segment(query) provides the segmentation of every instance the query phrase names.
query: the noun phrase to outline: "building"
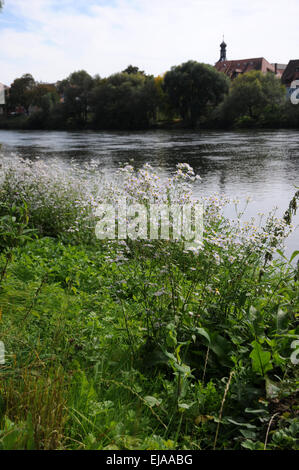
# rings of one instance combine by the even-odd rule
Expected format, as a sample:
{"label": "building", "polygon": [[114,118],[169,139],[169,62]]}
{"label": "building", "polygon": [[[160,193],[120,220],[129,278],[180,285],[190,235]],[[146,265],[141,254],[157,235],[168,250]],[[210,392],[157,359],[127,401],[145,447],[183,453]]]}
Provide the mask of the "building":
{"label": "building", "polygon": [[269,63],[266,59],[262,57],[258,58],[253,58],[234,60],[227,60],[227,56],[226,51],[227,46],[223,39],[220,45],[220,57],[219,61],[215,64],[215,68],[220,72],[224,73],[232,79],[236,78],[238,75],[246,73],[254,70],[256,71],[260,71],[263,73],[271,72],[279,77],[282,75],[283,71],[286,66],[283,64],[273,64]]}
{"label": "building", "polygon": [[275,67],[262,57],[260,58],[252,58],[237,60],[226,61],[217,62],[215,66],[218,71],[224,73],[232,79],[236,78],[238,75],[246,73],[254,70],[256,71],[260,71],[264,73],[270,72],[275,73]]}
{"label": "building", "polygon": [[0,114],[3,114],[4,112],[4,108],[6,103],[6,99],[7,93],[9,89],[10,88],[1,83],[0,84]]}
{"label": "building", "polygon": [[291,94],[295,89],[299,87],[299,59],[295,60],[290,60],[282,75],[281,79],[282,83],[286,86],[288,94]]}
{"label": "building", "polygon": [[272,63],[274,64],[270,64],[274,66],[275,70],[275,75],[279,78],[281,78],[287,66],[287,64],[286,64]]}

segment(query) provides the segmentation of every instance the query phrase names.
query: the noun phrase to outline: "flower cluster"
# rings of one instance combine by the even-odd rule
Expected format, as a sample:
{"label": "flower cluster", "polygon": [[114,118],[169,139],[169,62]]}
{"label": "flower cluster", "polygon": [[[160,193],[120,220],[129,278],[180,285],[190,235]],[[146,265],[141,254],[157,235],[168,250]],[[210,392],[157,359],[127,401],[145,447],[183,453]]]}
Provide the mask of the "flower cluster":
{"label": "flower cluster", "polygon": [[[100,168],[99,162],[93,161],[84,164],[73,161],[66,164],[59,160],[46,161],[39,159],[32,160],[24,159],[16,155],[7,156],[1,155],[0,178],[0,200],[15,204],[21,204],[26,201],[33,224],[47,234],[55,234],[63,232],[75,232],[84,236],[87,232],[93,236],[96,210],[99,204],[116,204],[119,199],[126,198],[127,204],[192,204],[197,202],[193,195],[193,186],[200,178],[188,163],[179,163],[172,177],[162,177],[160,170],[154,170],[149,163],[137,170],[129,163],[118,169],[112,179],[104,175]],[[217,254],[217,264],[224,258],[232,263],[237,259],[243,259],[251,251],[261,256],[266,252],[270,253],[282,247],[285,239],[292,227],[287,225],[285,221],[276,217],[274,212],[269,214],[263,224],[257,222],[253,219],[245,222],[238,216],[234,220],[224,216],[224,208],[233,201],[221,193],[199,199],[204,204],[204,245]]]}

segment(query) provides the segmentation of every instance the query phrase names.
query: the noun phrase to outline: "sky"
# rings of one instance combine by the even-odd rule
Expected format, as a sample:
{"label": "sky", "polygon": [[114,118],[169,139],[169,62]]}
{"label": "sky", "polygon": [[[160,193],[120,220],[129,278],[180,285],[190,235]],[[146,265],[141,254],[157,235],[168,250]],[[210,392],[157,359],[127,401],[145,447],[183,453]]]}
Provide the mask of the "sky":
{"label": "sky", "polygon": [[194,0],[6,0],[0,16],[0,82],[10,85],[13,80],[25,73],[31,73],[36,80],[46,82],[55,82],[64,78],[74,71],[84,69],[93,76],[97,73],[102,77],[121,71],[131,64],[150,74],[161,75],[173,66],[191,60],[213,64],[219,59],[223,33],[227,44],[227,59],[265,57],[269,62],[288,63],[289,59],[299,59],[299,0]]}

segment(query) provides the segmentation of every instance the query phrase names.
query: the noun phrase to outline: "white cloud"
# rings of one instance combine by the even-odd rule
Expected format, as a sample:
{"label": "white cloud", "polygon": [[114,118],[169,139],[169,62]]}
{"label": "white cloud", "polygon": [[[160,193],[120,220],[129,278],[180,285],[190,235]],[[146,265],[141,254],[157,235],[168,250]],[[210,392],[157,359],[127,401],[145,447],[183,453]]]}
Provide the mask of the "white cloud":
{"label": "white cloud", "polygon": [[121,70],[131,63],[150,73],[156,74],[163,73],[172,66],[190,59],[211,63],[218,61],[220,41],[224,32],[227,44],[229,58],[242,58],[263,56],[271,62],[286,62],[290,59],[297,58],[299,2],[295,0],[290,0],[283,6],[279,0],[253,0],[249,1],[227,0],[93,0],[86,1],[72,0],[6,0],[5,6],[0,18],[0,82],[9,83],[22,74],[30,71],[37,80],[52,81],[63,78],[73,71],[83,68],[93,75],[99,73],[102,77]]}

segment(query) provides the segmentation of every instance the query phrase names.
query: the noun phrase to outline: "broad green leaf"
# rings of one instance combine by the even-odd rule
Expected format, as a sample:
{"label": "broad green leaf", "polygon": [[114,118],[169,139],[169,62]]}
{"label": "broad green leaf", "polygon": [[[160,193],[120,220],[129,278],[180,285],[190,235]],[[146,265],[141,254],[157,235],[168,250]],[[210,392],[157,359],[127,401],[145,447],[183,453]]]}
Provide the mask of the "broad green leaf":
{"label": "broad green leaf", "polygon": [[249,439],[248,439],[240,445],[246,449],[253,450],[263,450],[264,448],[264,444],[261,442],[260,441],[254,442]]}
{"label": "broad green leaf", "polygon": [[256,439],[256,432],[252,431],[248,429],[241,429],[240,431],[243,436],[247,439]]}
{"label": "broad green leaf", "polygon": [[263,350],[262,346],[256,341],[254,341],[251,343],[253,347],[253,351],[251,352],[250,357],[252,360],[252,369],[257,373],[263,376],[264,377],[267,371],[271,370],[273,367],[271,361],[271,353],[268,351]]}
{"label": "broad green leaf", "polygon": [[238,426],[244,427],[248,429],[256,429],[256,426],[249,423],[245,423],[237,422],[237,421],[230,418],[226,418],[227,421]]}
{"label": "broad green leaf", "polygon": [[196,328],[195,330],[197,334],[198,334],[204,337],[208,340],[209,344],[211,342],[210,337],[207,331],[203,328]]}

